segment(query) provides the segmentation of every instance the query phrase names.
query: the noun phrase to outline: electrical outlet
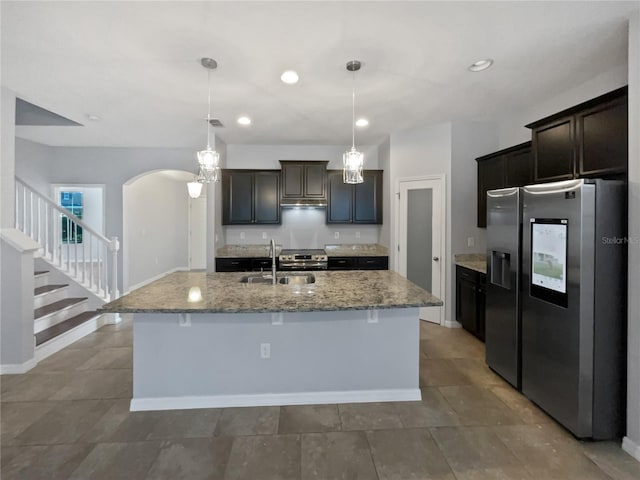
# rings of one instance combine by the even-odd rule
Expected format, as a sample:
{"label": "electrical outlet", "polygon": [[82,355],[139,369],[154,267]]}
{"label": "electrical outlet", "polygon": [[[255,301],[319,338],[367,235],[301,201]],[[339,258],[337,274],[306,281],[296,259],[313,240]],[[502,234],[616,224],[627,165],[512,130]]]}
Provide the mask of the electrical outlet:
{"label": "electrical outlet", "polygon": [[475,238],[473,237],[468,237],[467,240],[468,247],[474,247],[475,245]]}
{"label": "electrical outlet", "polygon": [[270,343],[264,343],[260,344],[260,357],[263,359],[269,359],[271,355],[271,347]]}
{"label": "electrical outlet", "polygon": [[334,232],[334,239],[339,239],[340,234],[338,233],[340,232]]}
{"label": "electrical outlet", "polygon": [[262,232],[262,239],[266,240],[267,238],[267,234],[266,232]]}
{"label": "electrical outlet", "polygon": [[359,239],[360,237],[360,233],[361,232],[357,231],[355,233],[355,238]]}
{"label": "electrical outlet", "polygon": [[245,239],[245,232],[240,232],[240,239],[243,240]]}
{"label": "electrical outlet", "polygon": [[218,243],[219,239],[219,236],[216,232],[215,237],[215,243]]}

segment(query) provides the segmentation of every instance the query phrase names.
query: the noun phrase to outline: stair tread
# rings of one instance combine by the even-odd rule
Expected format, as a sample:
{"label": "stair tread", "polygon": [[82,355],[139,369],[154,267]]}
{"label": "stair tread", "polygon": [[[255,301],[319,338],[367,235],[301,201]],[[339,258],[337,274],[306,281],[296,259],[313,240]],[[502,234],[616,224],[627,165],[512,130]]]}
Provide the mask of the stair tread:
{"label": "stair tread", "polygon": [[82,302],[87,300],[87,297],[75,297],[71,298],[66,298],[38,308],[34,310],[34,319],[38,319],[47,315]]}
{"label": "stair tread", "polygon": [[49,273],[49,271],[45,270],[41,270],[43,271],[36,271],[34,272],[34,276],[38,276],[43,275]]}
{"label": "stair tread", "polygon": [[46,329],[40,332],[35,335],[36,341],[36,346],[38,346],[92,319],[100,314],[95,311],[86,311]]}
{"label": "stair tread", "polygon": [[68,284],[56,284],[54,285],[47,285],[35,288],[34,291],[34,295],[36,296],[41,295],[45,293],[51,292],[68,286]]}

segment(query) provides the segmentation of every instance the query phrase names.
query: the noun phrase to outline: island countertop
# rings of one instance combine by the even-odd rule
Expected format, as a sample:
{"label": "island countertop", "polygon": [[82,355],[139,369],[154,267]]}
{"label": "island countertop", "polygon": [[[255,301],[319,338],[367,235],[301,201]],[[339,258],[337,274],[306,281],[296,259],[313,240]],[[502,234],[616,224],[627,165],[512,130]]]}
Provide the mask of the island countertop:
{"label": "island countertop", "polygon": [[253,284],[241,283],[241,278],[250,274],[245,272],[235,273],[176,272],[166,276],[102,306],[101,312],[130,313],[249,313],[272,312],[297,312],[384,309],[431,306],[442,306],[442,301],[393,271],[380,270],[376,271],[314,271],[315,283],[302,285],[289,285]]}

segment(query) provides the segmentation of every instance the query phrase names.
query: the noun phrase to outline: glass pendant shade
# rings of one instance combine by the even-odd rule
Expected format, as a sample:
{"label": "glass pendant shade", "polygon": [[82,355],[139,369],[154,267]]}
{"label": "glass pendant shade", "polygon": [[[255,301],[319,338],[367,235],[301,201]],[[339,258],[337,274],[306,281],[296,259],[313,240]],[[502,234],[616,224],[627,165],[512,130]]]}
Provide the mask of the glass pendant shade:
{"label": "glass pendant shade", "polygon": [[364,157],[363,153],[356,150],[354,146],[343,154],[343,182],[349,184],[354,184],[363,183],[363,171]]}
{"label": "glass pendant shade", "polygon": [[194,199],[199,197],[201,193],[203,185],[204,184],[199,181],[195,179],[192,181],[187,183],[188,191],[190,197]]}
{"label": "glass pendant shade", "polygon": [[205,170],[212,170],[219,166],[220,157],[218,152],[212,149],[208,144],[205,150],[197,151],[197,156],[198,162],[201,168]]}

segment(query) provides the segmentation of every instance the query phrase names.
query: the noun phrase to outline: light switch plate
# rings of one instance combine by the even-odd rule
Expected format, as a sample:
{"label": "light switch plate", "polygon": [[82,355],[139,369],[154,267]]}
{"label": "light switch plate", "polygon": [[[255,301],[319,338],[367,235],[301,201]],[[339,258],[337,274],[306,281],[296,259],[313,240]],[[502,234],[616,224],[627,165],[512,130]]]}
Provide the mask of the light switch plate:
{"label": "light switch plate", "polygon": [[240,239],[243,240],[245,239],[245,232],[240,232]]}
{"label": "light switch plate", "polygon": [[340,232],[334,232],[334,239],[339,239],[340,234],[338,233]]}

